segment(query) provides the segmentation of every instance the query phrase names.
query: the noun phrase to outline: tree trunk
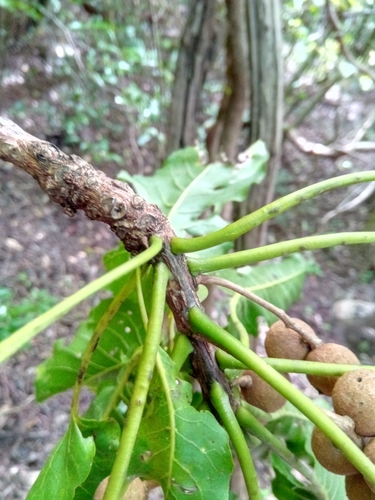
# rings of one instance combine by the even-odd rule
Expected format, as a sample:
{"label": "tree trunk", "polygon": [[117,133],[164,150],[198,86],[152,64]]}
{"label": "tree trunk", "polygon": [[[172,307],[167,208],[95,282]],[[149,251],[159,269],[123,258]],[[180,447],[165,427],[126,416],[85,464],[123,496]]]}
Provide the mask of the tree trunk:
{"label": "tree trunk", "polygon": [[196,113],[202,88],[210,61],[213,59],[215,50],[215,14],[216,0],[193,0],[193,2],[182,39],[177,62],[176,72],[172,96],[167,144],[167,154],[179,149],[193,144],[196,136]]}
{"label": "tree trunk", "polygon": [[227,59],[226,83],[217,119],[215,123],[208,132],[206,142],[210,161],[216,161],[222,152],[231,163],[235,163],[236,158],[238,151],[238,145],[242,130],[243,124],[243,114],[248,104],[248,64],[246,46],[245,4],[243,0],[226,0],[227,16],[227,22],[228,26],[227,33],[226,55]]}
{"label": "tree trunk", "polygon": [[[251,97],[250,114],[251,124],[247,143],[251,144],[260,139],[264,141],[270,154],[266,177],[263,182],[252,189],[247,201],[236,206],[236,218],[251,212],[272,201],[274,194],[277,175],[280,167],[282,139],[283,113],[283,80],[282,37],[281,16],[279,0],[261,0],[255,1],[247,0],[247,13],[248,35],[250,47],[250,87]],[[243,236],[237,243],[237,250],[263,245],[266,241],[267,225],[263,224],[262,226]]]}

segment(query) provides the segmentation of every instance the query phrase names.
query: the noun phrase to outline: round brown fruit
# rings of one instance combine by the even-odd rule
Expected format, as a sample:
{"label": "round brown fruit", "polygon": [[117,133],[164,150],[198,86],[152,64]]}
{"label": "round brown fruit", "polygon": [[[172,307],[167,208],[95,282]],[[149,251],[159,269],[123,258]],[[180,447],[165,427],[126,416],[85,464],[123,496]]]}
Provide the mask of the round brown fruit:
{"label": "round brown fruit", "polygon": [[[126,492],[122,498],[122,500],[146,500],[147,496],[147,490],[144,482],[139,478],[135,478],[129,485]],[[101,482],[97,488],[95,492],[93,500],[103,500],[104,496],[108,483],[109,477],[105,477]]]}
{"label": "round brown fruit", "polygon": [[[268,357],[298,360],[303,360],[310,351],[311,349],[308,343],[304,341],[300,335],[295,330],[286,327],[283,321],[278,320],[271,326],[266,335],[265,342],[265,349]],[[308,331],[312,335],[316,336],[314,330],[305,322],[297,318],[292,318],[295,323],[300,327]]]}
{"label": "round brown fruit", "polygon": [[[326,343],[310,352],[306,357],[306,361],[340,364],[360,364],[360,362],[356,355],[346,347],[335,343]],[[331,396],[334,387],[339,377],[333,376],[329,376],[307,375],[307,377],[312,386],[325,395]]]}
{"label": "round brown fruit", "polygon": [[[364,450],[365,455],[374,463],[375,463],[375,438],[372,438],[365,447]],[[366,482],[368,486],[372,491],[374,494],[375,492],[375,485],[371,484],[365,479]]]}
{"label": "round brown fruit", "polygon": [[375,436],[375,371],[364,368],[345,373],[341,376],[337,382],[333,390],[332,397],[333,406],[336,413],[349,416],[355,422],[355,432],[361,436]]}
{"label": "round brown fruit", "polygon": [[[241,387],[241,391],[244,398],[248,403],[261,409],[266,412],[271,413],[277,411],[285,404],[286,400],[284,397],[266,382],[262,378],[252,371],[245,371],[242,375],[250,375],[252,382],[249,387]],[[284,373],[284,377],[289,380],[289,375]]]}
{"label": "round brown fruit", "polygon": [[364,478],[361,474],[356,474],[354,475],[346,476],[345,480],[346,492],[347,496],[349,500],[375,500],[375,495],[368,486]]}
{"label": "round brown fruit", "polygon": [[345,475],[349,475],[358,473],[358,471],[344,455],[320,429],[316,427],[314,427],[312,435],[311,444],[314,455],[320,464],[326,469],[334,474]]}

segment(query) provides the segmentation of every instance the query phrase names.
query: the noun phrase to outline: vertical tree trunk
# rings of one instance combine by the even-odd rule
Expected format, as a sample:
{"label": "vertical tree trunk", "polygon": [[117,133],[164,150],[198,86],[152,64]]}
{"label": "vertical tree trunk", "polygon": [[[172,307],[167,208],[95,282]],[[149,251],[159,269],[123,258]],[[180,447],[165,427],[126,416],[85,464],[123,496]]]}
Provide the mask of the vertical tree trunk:
{"label": "vertical tree trunk", "polygon": [[248,105],[248,66],[247,41],[245,15],[245,5],[244,0],[226,0],[227,16],[227,32],[226,55],[227,60],[226,83],[217,119],[215,123],[208,132],[206,142],[210,161],[215,161],[222,152],[230,162],[234,163],[238,152],[238,145],[242,130],[243,124],[243,114]]}
{"label": "vertical tree trunk", "polygon": [[216,0],[193,0],[186,26],[182,39],[177,62],[175,80],[173,88],[167,143],[167,154],[179,149],[193,144],[196,136],[196,112],[209,62],[213,59],[215,48],[215,14]]}
{"label": "vertical tree trunk", "polygon": [[[261,138],[266,144],[270,157],[265,180],[251,190],[247,201],[236,207],[236,219],[259,208],[273,199],[278,171],[280,167],[282,140],[283,112],[283,75],[281,11],[279,0],[247,0],[247,13],[248,35],[250,47],[250,89],[251,95],[249,145]],[[242,237],[237,246],[238,250],[262,245],[266,242],[267,225],[263,223],[263,226]]]}

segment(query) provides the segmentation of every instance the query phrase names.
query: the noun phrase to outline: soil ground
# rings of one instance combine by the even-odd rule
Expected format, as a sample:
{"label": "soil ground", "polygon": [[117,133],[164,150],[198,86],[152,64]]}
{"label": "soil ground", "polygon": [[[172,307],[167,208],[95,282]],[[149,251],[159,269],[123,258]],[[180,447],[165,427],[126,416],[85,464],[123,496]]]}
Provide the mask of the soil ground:
{"label": "soil ground", "polygon": [[[103,224],[92,222],[79,213],[72,219],[63,214],[61,210],[44,195],[35,181],[25,173],[8,164],[0,163],[0,285],[14,290],[16,300],[26,297],[32,288],[42,288],[61,300],[104,272],[101,260],[104,253],[118,244],[115,237]],[[62,394],[40,404],[35,401],[33,382],[38,365],[51,354],[56,339],[70,339],[79,323],[99,298],[95,297],[82,304],[57,323],[39,335],[26,347],[0,368],[0,495],[3,500],[24,499],[28,489],[52,449],[67,428],[71,394]],[[321,269],[320,275],[312,275],[307,279],[301,301],[292,308],[292,313],[308,322],[325,340],[332,339],[357,344],[356,332],[349,341],[332,327],[331,308],[335,301],[344,298],[361,299],[375,303],[373,245],[366,248],[337,248],[313,253]],[[336,161],[304,155],[288,142],[284,146],[283,167],[278,188],[278,196],[335,175],[370,167],[374,157],[367,156],[353,162],[353,168],[343,171],[341,159]],[[319,220],[345,197],[348,192],[338,191],[306,203],[275,220],[270,226],[270,242],[315,234],[319,229]],[[362,230],[375,208],[375,200],[373,196],[353,211],[340,214],[329,223],[325,231]],[[317,124],[315,129],[309,127],[300,132],[312,141],[325,140]],[[316,110],[310,123],[321,123],[328,108],[323,105]],[[364,357],[365,361],[375,361],[373,343]],[[108,165],[107,174],[116,175],[113,166]],[[38,135],[38,127],[28,128],[31,133]],[[7,111],[3,100],[1,112]]]}

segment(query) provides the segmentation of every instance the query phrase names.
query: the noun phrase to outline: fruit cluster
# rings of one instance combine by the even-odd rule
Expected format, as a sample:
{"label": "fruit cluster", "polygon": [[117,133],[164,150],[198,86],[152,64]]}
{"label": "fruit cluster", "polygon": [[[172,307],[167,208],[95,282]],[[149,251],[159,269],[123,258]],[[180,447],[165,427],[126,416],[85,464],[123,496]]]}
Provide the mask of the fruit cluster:
{"label": "fruit cluster", "polygon": [[[363,451],[370,460],[375,463],[375,371],[364,367],[359,368],[339,376],[306,375],[309,381],[320,393],[331,397],[334,410],[333,419]],[[303,331],[305,335],[285,326],[284,322],[280,320],[273,324],[268,331],[265,340],[265,349],[268,357],[338,364],[360,365],[360,361],[355,354],[346,347],[335,343],[322,343],[311,327],[299,319],[293,318],[293,322],[299,332]],[[346,490],[349,500],[375,500],[375,487],[365,481],[363,477],[321,430],[315,427],[312,434],[312,449],[319,463],[332,473],[346,475]],[[247,383],[241,386],[242,395],[247,402],[267,412],[277,411],[285,402],[285,398],[253,372],[246,370]]]}

